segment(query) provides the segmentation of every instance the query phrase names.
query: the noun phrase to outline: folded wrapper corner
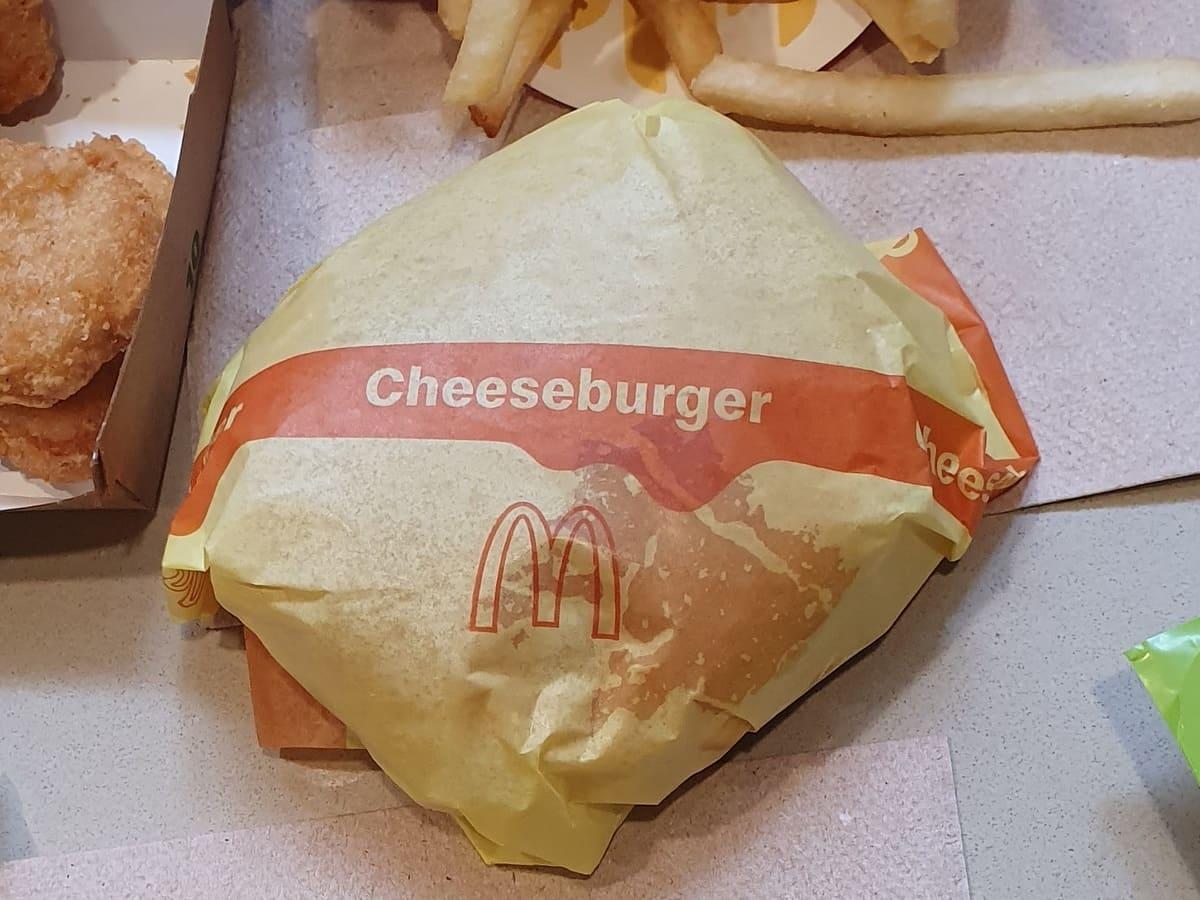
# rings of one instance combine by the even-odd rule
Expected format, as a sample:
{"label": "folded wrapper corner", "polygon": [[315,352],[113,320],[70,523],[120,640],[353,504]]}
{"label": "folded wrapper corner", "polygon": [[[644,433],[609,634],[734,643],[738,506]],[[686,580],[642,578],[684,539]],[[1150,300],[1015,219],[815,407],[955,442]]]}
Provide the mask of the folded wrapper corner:
{"label": "folded wrapper corner", "polygon": [[275,660],[420,804],[452,814],[485,860],[592,871],[632,804],[655,804],[886,631],[939,562],[965,552],[987,499],[1017,483],[1037,459],[1033,441],[980,319],[920,232],[870,252],[844,232],[750,132],[699,105],[671,100],[644,112],[613,101],[571,113],[381,218],[304,275],[226,367],[208,407],[189,492],[173,522],[163,564],[172,612],[187,619],[223,607],[241,619]]}

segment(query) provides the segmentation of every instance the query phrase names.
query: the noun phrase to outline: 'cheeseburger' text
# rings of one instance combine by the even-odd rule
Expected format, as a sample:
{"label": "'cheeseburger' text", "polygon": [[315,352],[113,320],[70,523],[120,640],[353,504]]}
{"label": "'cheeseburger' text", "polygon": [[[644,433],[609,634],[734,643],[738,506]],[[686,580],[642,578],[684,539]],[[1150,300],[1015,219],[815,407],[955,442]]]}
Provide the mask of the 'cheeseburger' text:
{"label": "'cheeseburger' text", "polygon": [[554,377],[542,382],[526,375],[510,379],[492,375],[475,382],[463,375],[441,379],[422,372],[421,366],[411,366],[406,373],[388,366],[374,371],[365,382],[366,401],[375,407],[410,406],[465,408],[473,404],[486,409],[497,409],[507,405],[518,410],[531,410],[538,406],[554,411],[576,410],[600,414],[612,409],[622,415],[673,417],[675,425],[686,432],[702,430],[712,418],[732,422],[744,419],[753,424],[761,424],[765,409],[773,399],[772,392],[746,391],[732,386],[715,389],[705,386],[605,380],[594,376],[591,368],[579,368],[576,378]]}

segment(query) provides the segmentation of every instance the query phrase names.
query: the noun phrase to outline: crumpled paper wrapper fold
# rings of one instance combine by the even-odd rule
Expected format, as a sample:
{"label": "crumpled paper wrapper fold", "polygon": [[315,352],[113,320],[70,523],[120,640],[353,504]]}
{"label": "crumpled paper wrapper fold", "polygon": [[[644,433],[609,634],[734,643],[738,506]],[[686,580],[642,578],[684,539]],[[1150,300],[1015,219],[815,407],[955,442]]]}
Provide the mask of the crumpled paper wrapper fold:
{"label": "crumpled paper wrapper fold", "polygon": [[612,101],[568,115],[385,216],[304,275],[228,364],[209,403],[188,494],[175,517],[163,562],[173,612],[189,618],[223,607],[243,621],[273,658],[420,804],[451,813],[485,860],[593,871],[632,805],[656,803],[887,630],[937,563],[965,552],[985,503],[1028,473],[1037,451],[981,321],[921,232],[868,250],[844,233],[757,140],[730,120],[690,103],[671,101],[642,112]]}

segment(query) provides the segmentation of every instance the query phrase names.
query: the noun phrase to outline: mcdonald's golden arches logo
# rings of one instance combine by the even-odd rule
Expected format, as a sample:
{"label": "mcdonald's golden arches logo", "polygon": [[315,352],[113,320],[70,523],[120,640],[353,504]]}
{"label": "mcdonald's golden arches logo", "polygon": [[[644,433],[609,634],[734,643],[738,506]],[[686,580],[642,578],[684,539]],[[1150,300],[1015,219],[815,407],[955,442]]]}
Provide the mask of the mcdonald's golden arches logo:
{"label": "mcdonald's golden arches logo", "polygon": [[[612,531],[601,513],[591,505],[579,505],[572,508],[552,526],[540,509],[530,502],[516,502],[506,508],[494,522],[483,545],[474,582],[469,628],[472,632],[495,633],[499,630],[501,595],[514,538],[523,533],[529,544],[529,582],[532,625],[538,628],[558,628],[564,589],[568,579],[572,550],[582,538],[591,549],[592,602],[593,610],[592,638],[616,640],[620,632],[621,607],[620,582]],[[543,568],[553,574],[553,591],[547,595],[543,593]]]}

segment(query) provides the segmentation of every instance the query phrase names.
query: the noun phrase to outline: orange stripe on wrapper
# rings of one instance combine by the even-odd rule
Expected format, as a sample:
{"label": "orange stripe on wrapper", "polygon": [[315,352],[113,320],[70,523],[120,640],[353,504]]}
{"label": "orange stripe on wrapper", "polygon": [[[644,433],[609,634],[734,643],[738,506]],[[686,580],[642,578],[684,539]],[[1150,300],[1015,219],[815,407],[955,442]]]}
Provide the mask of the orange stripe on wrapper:
{"label": "orange stripe on wrapper", "polygon": [[547,469],[570,472],[593,464],[611,464],[633,475],[660,507],[688,512],[708,503],[742,472],[766,461],[784,461],[930,486],[937,501],[970,529],[978,521],[988,480],[998,489],[994,468],[985,458],[983,429],[912,390],[903,378],[847,367],[752,354],[624,345],[516,343],[426,343],[329,349],[286,359],[249,378],[227,398],[210,444],[196,459],[189,491],[172,524],[172,534],[187,535],[201,527],[220,478],[238,448],[250,442],[270,438],[371,438],[494,442],[515,445]]}
{"label": "orange stripe on wrapper", "polygon": [[1039,456],[1036,443],[984,322],[926,233],[920,228],[896,242],[896,255],[884,255],[880,261],[893,275],[913,291],[944,313],[975,365],[998,421],[1019,454],[1018,459],[1006,460],[1004,470],[1010,474],[1027,472],[1036,462]]}

